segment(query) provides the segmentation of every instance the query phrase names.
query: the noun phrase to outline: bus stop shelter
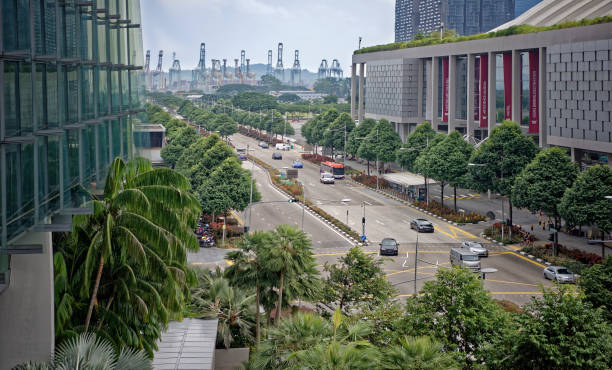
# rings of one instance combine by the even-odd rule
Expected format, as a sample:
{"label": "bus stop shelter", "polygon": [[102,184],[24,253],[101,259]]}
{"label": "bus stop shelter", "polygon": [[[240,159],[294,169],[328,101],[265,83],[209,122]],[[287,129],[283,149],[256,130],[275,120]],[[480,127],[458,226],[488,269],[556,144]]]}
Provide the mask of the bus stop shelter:
{"label": "bus stop shelter", "polygon": [[[425,194],[425,178],[421,175],[408,172],[398,172],[394,173],[384,174],[382,177],[394,191],[404,194],[411,199],[424,200]],[[428,185],[438,183],[431,179],[428,179]]]}

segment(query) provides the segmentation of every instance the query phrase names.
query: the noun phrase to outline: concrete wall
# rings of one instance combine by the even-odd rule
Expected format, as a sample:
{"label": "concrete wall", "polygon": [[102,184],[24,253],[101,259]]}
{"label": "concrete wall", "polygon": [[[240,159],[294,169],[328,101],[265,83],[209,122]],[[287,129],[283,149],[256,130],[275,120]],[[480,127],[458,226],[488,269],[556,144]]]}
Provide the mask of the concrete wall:
{"label": "concrete wall", "polygon": [[612,112],[612,83],[610,79],[612,68],[612,40],[598,40],[594,41],[553,45],[547,48],[547,114],[547,118],[549,137],[549,143],[583,149],[607,152],[612,152],[612,124],[610,120]]}
{"label": "concrete wall", "polygon": [[366,63],[368,83],[367,81],[366,117],[378,119],[384,118],[396,122],[406,122],[407,117],[414,117],[418,115],[418,108],[417,104],[418,98],[418,61],[415,59],[398,59],[381,62]]}
{"label": "concrete wall", "polygon": [[45,233],[29,232],[13,243],[20,245],[43,244],[43,254],[17,255],[11,256],[11,274],[9,288],[0,294],[0,370],[7,370],[20,363],[31,361],[47,361],[54,348],[54,300],[52,250],[51,233]]}

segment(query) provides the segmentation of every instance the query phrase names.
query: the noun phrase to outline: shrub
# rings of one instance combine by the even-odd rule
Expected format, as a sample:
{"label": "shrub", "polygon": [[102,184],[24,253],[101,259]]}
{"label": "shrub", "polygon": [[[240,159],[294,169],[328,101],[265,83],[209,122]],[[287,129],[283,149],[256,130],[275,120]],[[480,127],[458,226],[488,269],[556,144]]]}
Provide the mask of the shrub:
{"label": "shrub", "polygon": [[478,214],[474,212],[458,212],[446,206],[442,207],[441,203],[436,201],[429,201],[429,205],[424,201],[420,201],[416,200],[413,204],[418,207],[425,209],[428,211],[446,219],[454,222],[463,224],[466,223],[476,223],[485,220],[485,216]]}
{"label": "shrub", "polygon": [[327,156],[323,156],[319,154],[302,154],[302,159],[309,161],[318,165],[322,162],[327,161],[334,161],[331,157]]}

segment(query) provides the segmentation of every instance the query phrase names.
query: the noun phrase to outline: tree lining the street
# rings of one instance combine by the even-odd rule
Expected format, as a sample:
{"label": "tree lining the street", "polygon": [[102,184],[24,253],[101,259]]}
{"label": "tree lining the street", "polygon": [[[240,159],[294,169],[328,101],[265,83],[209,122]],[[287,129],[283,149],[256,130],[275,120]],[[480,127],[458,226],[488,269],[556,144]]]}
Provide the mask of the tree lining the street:
{"label": "tree lining the street", "polygon": [[612,169],[606,165],[595,165],[580,173],[571,187],[566,190],[561,200],[559,207],[560,214],[567,222],[570,226],[595,225],[600,231],[603,239],[603,233],[610,233],[612,230],[612,200],[604,197],[612,195]]}
{"label": "tree lining the street", "polygon": [[509,205],[509,218],[511,225],[513,220],[512,209],[512,190],[516,176],[533,160],[539,150],[532,138],[524,135],[521,128],[517,123],[510,121],[504,121],[501,125],[494,127],[489,136],[473,153],[470,159],[470,163],[485,166],[469,166],[470,187],[481,192],[491,191],[508,196]]}
{"label": "tree lining the street", "polygon": [[437,134],[431,140],[431,145],[421,150],[414,167],[418,172],[439,182],[441,190],[441,203],[444,208],[444,187],[447,183],[453,185],[454,191],[454,205],[455,211],[457,211],[456,192],[457,186],[465,182],[464,178],[468,171],[468,161],[474,148],[467,142],[466,142],[458,131],[453,131],[449,135]]}

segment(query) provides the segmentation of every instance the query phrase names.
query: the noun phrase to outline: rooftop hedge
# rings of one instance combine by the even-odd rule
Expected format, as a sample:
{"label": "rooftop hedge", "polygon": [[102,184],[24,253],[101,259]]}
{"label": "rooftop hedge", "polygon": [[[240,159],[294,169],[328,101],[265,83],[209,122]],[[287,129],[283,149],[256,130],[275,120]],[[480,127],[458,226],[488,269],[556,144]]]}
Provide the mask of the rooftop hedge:
{"label": "rooftop hedge", "polygon": [[441,38],[435,37],[438,33],[433,33],[428,37],[418,40],[414,40],[406,42],[398,42],[362,48],[354,51],[354,54],[359,54],[383,51],[388,51],[408,48],[412,48],[426,46],[475,40],[502,37],[514,35],[533,33],[554,30],[608,23],[612,22],[612,16],[605,16],[592,19],[585,19],[578,21],[569,21],[550,26],[542,26],[540,27],[528,25],[517,25],[501,30],[495,32],[483,33],[467,36],[460,36],[456,35],[451,37]]}

